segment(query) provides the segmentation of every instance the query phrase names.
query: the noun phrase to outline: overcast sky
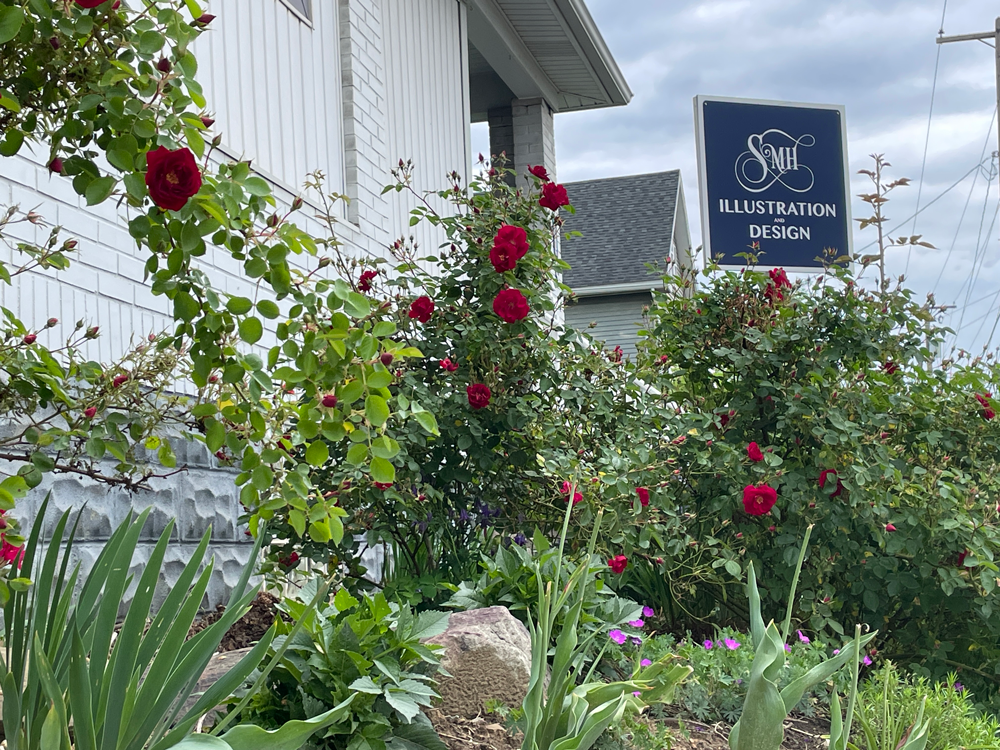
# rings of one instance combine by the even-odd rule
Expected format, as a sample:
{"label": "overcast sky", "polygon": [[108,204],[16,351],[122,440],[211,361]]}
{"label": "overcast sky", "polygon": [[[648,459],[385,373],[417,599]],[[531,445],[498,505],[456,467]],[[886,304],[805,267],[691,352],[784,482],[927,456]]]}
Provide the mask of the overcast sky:
{"label": "overcast sky", "polygon": [[[939,249],[912,251],[906,281],[921,301],[932,290],[939,304],[958,304],[946,321],[958,331],[958,344],[978,352],[988,339],[1000,308],[1000,226],[994,223],[998,206],[997,179],[987,180],[992,155],[997,149],[995,77],[994,49],[978,41],[942,45],[923,183],[919,185],[943,6],[942,0],[586,0],[635,97],[624,107],[556,116],[558,176],[561,182],[680,168],[684,182],[694,245],[701,244],[692,98],[700,94],[841,104],[846,105],[852,194],[868,191],[867,178],[855,172],[870,165],[869,153],[880,152],[891,162],[890,176],[912,178],[912,186],[895,190],[888,208],[890,229],[912,216],[918,202],[924,207],[986,158],[984,170],[972,174],[918,216],[915,231]],[[944,22],[945,35],[992,30],[1000,5],[986,0],[948,0]],[[892,251],[890,269],[895,277],[907,269],[907,250]],[[855,231],[855,250],[861,250],[874,239],[873,230]],[[854,217],[869,215],[855,199]],[[912,233],[912,217],[899,232]],[[1000,344],[999,325],[990,348]],[[476,132],[474,146],[485,136]]]}

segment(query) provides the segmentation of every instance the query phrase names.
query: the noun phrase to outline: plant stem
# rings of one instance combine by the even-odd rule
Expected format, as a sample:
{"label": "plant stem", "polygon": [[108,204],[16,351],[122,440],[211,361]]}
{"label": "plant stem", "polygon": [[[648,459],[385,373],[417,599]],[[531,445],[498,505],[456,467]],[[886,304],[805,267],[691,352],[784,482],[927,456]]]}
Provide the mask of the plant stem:
{"label": "plant stem", "polygon": [[783,643],[787,643],[795,597],[797,584],[813,527],[813,523],[807,527],[800,551],[792,581],[787,605],[786,614],[782,630],[782,639]]}

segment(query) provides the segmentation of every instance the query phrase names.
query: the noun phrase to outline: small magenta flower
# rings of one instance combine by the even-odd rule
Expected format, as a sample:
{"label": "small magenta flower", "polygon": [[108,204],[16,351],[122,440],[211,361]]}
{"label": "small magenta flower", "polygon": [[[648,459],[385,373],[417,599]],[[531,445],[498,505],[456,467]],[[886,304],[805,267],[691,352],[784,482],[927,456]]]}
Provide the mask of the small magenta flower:
{"label": "small magenta flower", "polygon": [[626,641],[627,637],[625,633],[618,629],[612,629],[609,633],[609,638],[613,641],[619,645],[623,645]]}
{"label": "small magenta flower", "polygon": [[642,610],[642,615],[647,618],[655,616],[655,611],[648,606],[644,606]]}
{"label": "small magenta flower", "polygon": [[640,697],[641,694],[640,691],[633,691],[633,696],[638,697]]}
{"label": "small magenta flower", "polygon": [[784,643],[784,649],[785,651],[790,653],[791,651],[792,650],[790,645],[786,643],[785,645]]}
{"label": "small magenta flower", "polygon": [[867,655],[866,654],[862,660],[862,662],[865,666],[869,666],[873,663],[872,662],[871,658]]}
{"label": "small magenta flower", "polygon": [[[642,667],[646,667],[651,666],[652,663],[650,659],[642,659],[640,663],[641,668]],[[957,686],[960,683],[956,683]]]}
{"label": "small magenta flower", "polygon": [[956,681],[953,686],[953,687],[956,692],[960,693],[964,692],[964,687],[962,683]]}
{"label": "small magenta flower", "polygon": [[833,651],[833,655],[839,655],[840,651],[840,649],[836,649]]}
{"label": "small magenta flower", "polygon": [[706,650],[710,650],[712,649],[714,644],[711,640],[704,640],[703,645]]}
{"label": "small magenta flower", "polygon": [[798,637],[801,642],[806,644],[810,643],[809,637],[804,635],[801,630],[797,630]]}
{"label": "small magenta flower", "polygon": [[730,650],[737,650],[741,644],[735,640],[727,637],[724,641],[726,648]]}
{"label": "small magenta flower", "polygon": [[628,625],[635,628],[643,628],[645,623],[642,619],[635,619],[637,620],[628,621]]}

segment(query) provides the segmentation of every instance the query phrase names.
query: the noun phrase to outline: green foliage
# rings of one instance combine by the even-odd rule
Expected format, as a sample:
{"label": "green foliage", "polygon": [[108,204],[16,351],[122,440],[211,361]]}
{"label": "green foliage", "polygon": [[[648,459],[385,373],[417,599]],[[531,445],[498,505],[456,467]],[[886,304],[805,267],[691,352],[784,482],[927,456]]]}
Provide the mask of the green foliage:
{"label": "green foliage", "polygon": [[[522,621],[527,622],[530,611],[538,602],[540,580],[547,586],[550,582],[560,591],[568,585],[572,570],[560,564],[562,560],[559,549],[552,545],[540,531],[536,530],[530,548],[516,544],[500,547],[493,558],[484,555],[480,564],[484,571],[478,580],[462,582],[447,603],[448,607],[467,610],[500,605],[507,608]],[[581,632],[602,634],[619,625],[642,618],[642,606],[630,600],[619,597],[608,587],[600,574],[608,572],[606,563],[594,554],[589,562],[589,576],[594,583],[583,588],[584,599],[577,626]],[[556,615],[556,634],[560,631],[573,603],[570,599]],[[585,561],[581,559],[576,565],[583,566]]]}
{"label": "green foliage", "polygon": [[[252,567],[246,567],[222,616],[191,639],[187,638],[213,572],[212,560],[201,570],[211,533],[208,529],[174,584],[154,614],[152,610],[173,525],[168,523],[144,564],[119,628],[115,624],[133,577],[128,572],[150,511],[125,519],[111,535],[86,577],[81,580],[79,563],[70,571],[76,522],[68,534],[69,510],[56,521],[47,544],[41,544],[42,530],[48,526],[45,499],[25,545],[23,569],[32,572],[36,585],[15,588],[4,608],[4,656],[0,684],[3,694],[3,725],[9,750],[70,749],[70,726],[76,750],[111,748],[118,750],[165,750],[188,738],[197,721],[213,709],[256,668],[275,635],[273,628],[235,667],[186,709],[184,705],[227,630],[247,611],[258,587],[247,589]],[[267,736],[253,728],[235,727],[219,741],[202,736],[187,740],[185,746],[223,747],[233,750],[296,750],[313,732],[340,718],[352,699],[327,714]],[[259,552],[259,542],[250,558]]]}
{"label": "green foliage", "polygon": [[[438,647],[421,644],[420,640],[443,632],[447,625],[448,613],[428,611],[415,616],[408,607],[388,603],[382,593],[359,600],[342,587],[331,600],[323,599],[313,612],[306,604],[315,598],[321,582],[313,578],[296,594],[282,600],[278,607],[291,621],[277,623],[277,634],[269,651],[280,659],[259,689],[257,682],[242,694],[246,697],[234,716],[265,728],[281,727],[290,722],[316,716],[354,697],[349,709],[328,725],[325,733],[314,738],[310,747],[334,750],[443,750],[443,745],[422,712],[437,695],[432,682],[439,664]],[[299,624],[303,629],[296,635],[289,632]]]}
{"label": "green foliage", "polygon": [[853,741],[864,750],[897,749],[904,734],[916,735],[910,728],[922,723],[914,720],[921,710],[928,729],[926,733],[926,750],[947,750],[951,748],[1000,748],[1000,726],[995,717],[980,715],[970,696],[953,672],[945,682],[930,683],[925,677],[904,675],[890,662],[886,662],[883,667],[872,674],[860,692],[857,709],[860,726],[854,733]]}
{"label": "green foliage", "polygon": [[[547,581],[536,563],[538,599],[533,618],[529,611],[528,624],[532,647],[532,665],[528,688],[523,704],[523,750],[588,750],[611,724],[619,722],[626,713],[639,713],[648,705],[670,701],[676,686],[690,674],[690,668],[672,663],[675,657],[669,654],[646,666],[636,665],[629,680],[615,682],[591,681],[594,669],[584,672],[589,643],[599,636],[600,630],[581,638],[578,629],[588,586],[592,586],[589,563],[602,522],[598,512],[584,563],[575,565],[564,588],[554,588],[552,580]],[[563,552],[573,504],[568,502],[559,543],[554,581],[562,581]],[[568,612],[556,635],[556,616],[568,605]],[[553,637],[556,644],[550,666],[549,653]]]}

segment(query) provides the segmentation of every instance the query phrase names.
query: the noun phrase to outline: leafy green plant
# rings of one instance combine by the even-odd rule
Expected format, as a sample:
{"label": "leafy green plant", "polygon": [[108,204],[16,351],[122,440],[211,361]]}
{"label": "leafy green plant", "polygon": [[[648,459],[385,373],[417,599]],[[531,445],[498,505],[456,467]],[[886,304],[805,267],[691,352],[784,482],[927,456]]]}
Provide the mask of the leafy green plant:
{"label": "leafy green plant", "polygon": [[[344,715],[351,701],[305,723],[282,727],[279,732],[264,735],[255,727],[234,727],[222,738],[188,737],[197,721],[221,702],[259,663],[274,638],[274,628],[228,673],[185,710],[184,705],[226,631],[247,611],[258,587],[247,587],[254,563],[246,567],[221,618],[188,640],[187,636],[213,573],[213,560],[200,572],[211,534],[209,529],[154,614],[152,609],[173,526],[169,521],[150,554],[137,581],[129,572],[149,510],[124,520],[115,530],[82,581],[78,564],[69,572],[76,524],[66,535],[71,512],[65,511],[55,524],[48,545],[41,545],[41,534],[47,523],[45,498],[24,548],[23,571],[31,571],[36,584],[16,587],[4,609],[4,658],[0,675],[3,698],[3,722],[8,750],[68,750],[71,746],[77,750],[165,750],[172,747],[214,746],[241,749],[295,750],[312,733]],[[125,607],[125,618],[116,635],[116,620],[133,580],[137,585]],[[250,557],[253,562],[260,550],[259,541]]]}
{"label": "leafy green plant", "polygon": [[[257,681],[239,693],[245,699],[229,716],[270,728],[317,715],[354,698],[349,710],[312,741],[312,747],[334,750],[413,750],[417,748],[443,750],[443,745],[422,712],[437,695],[433,683],[439,664],[438,647],[425,645],[420,640],[442,633],[447,626],[448,612],[427,611],[415,616],[409,607],[387,602],[381,593],[356,599],[342,587],[331,600],[321,599],[313,612],[308,604],[316,598],[320,580],[311,578],[301,590],[283,599],[277,607],[289,620],[277,622],[277,634],[269,650],[279,660],[262,685]],[[300,634],[291,632],[301,626]]]}
{"label": "leafy green plant", "polygon": [[854,734],[853,741],[861,750],[896,750],[905,734],[915,738],[919,733],[913,730],[922,723],[911,719],[923,710],[923,723],[928,727],[925,734],[926,750],[946,750],[957,747],[971,750],[1000,749],[1000,724],[994,716],[982,715],[975,707],[971,696],[953,672],[945,681],[933,683],[921,676],[905,675],[888,660],[880,669],[872,673],[859,694],[857,711],[860,727]]}
{"label": "leafy green plant", "polygon": [[[594,665],[585,673],[585,656],[591,643],[601,631],[594,631],[581,640],[578,631],[587,589],[591,585],[590,564],[603,515],[598,511],[584,561],[574,566],[564,587],[555,589],[554,583],[562,580],[563,554],[573,503],[567,501],[553,579],[546,580],[539,565],[534,565],[539,599],[533,614],[527,614],[532,647],[532,667],[527,693],[523,702],[524,750],[588,750],[610,724],[618,722],[627,713],[638,713],[649,704],[669,701],[677,684],[690,674],[690,667],[677,665],[673,655],[667,655],[645,666],[637,663],[630,679],[616,682],[591,681]],[[569,609],[556,637],[556,617],[568,603]],[[555,647],[550,669],[549,652],[553,636]],[[570,498],[576,486],[570,485]]]}
{"label": "leafy green plant", "polygon": [[761,613],[761,601],[753,564],[749,564],[747,592],[750,608],[750,620],[754,657],[743,710],[730,734],[729,743],[732,750],[779,750],[784,734],[783,722],[788,713],[799,703],[808,689],[832,676],[853,657],[854,661],[854,683],[847,712],[846,730],[843,725],[837,695],[832,700],[831,748],[849,737],[853,709],[857,691],[857,670],[861,657],[861,648],[874,638],[875,632],[862,636],[858,625],[851,647],[842,648],[839,654],[825,660],[779,690],[778,683],[786,657],[785,649],[794,605],[798,575],[805,557],[811,532],[810,526],[802,543],[791,585],[785,617],[781,632],[772,619],[765,627]]}

